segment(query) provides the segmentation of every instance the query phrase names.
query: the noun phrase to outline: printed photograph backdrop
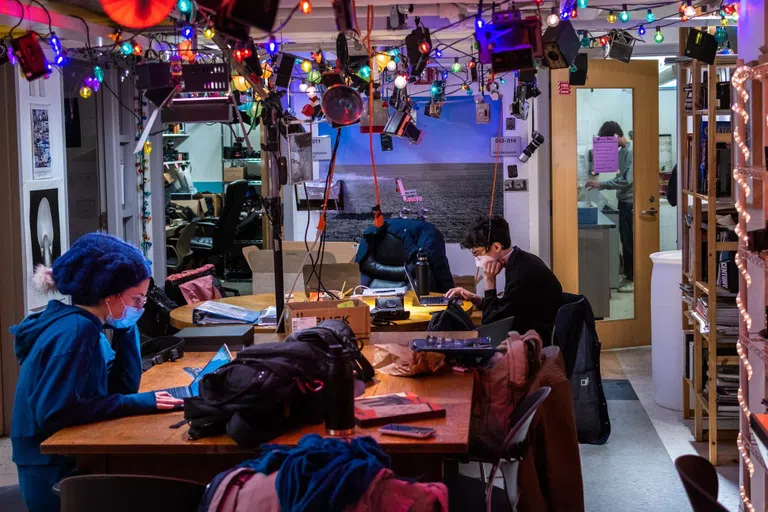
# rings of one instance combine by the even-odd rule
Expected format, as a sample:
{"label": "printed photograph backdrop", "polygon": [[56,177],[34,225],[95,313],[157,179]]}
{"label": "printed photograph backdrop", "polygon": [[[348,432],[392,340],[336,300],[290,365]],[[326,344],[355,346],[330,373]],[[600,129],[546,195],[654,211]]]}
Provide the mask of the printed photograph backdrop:
{"label": "printed photograph backdrop", "polygon": [[[485,101],[491,105],[491,119],[489,124],[475,124],[475,98],[468,96],[446,99],[440,120],[423,116],[425,101],[418,102],[417,126],[425,132],[421,144],[415,146],[404,139],[393,138],[393,151],[382,152],[378,133],[374,135],[374,150],[384,218],[399,217],[404,207],[409,210],[407,218],[418,218],[420,213],[441,231],[447,243],[460,242],[468,228],[478,216],[487,215],[490,207],[495,157],[491,156],[490,141],[498,132],[502,101],[492,101],[486,96]],[[345,241],[358,239],[365,228],[372,224],[372,207],[376,204],[374,185],[370,163],[369,137],[354,126],[342,130],[333,181],[342,181],[344,207],[342,211],[329,212],[327,228],[328,240]],[[503,186],[505,170],[500,161],[493,210],[503,216]],[[414,195],[422,197],[422,202],[405,202],[396,188],[396,179],[401,177],[405,190],[416,190]],[[335,142],[336,132],[327,123],[321,123],[319,135],[330,135]],[[327,175],[329,161],[320,161],[321,179]]]}

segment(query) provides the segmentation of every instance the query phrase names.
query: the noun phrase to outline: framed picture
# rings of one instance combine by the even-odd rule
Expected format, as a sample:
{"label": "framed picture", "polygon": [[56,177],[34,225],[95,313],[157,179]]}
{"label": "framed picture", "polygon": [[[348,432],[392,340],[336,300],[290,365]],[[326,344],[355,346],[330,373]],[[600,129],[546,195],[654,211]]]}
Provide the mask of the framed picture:
{"label": "framed picture", "polygon": [[40,264],[50,267],[55,260],[61,255],[61,233],[59,213],[59,188],[50,188],[52,189],[30,190],[30,198],[29,219],[30,235],[29,239],[33,268]]}
{"label": "framed picture", "polygon": [[49,179],[53,178],[51,147],[49,119],[49,112],[47,106],[33,105],[31,110],[33,151],[33,180]]}

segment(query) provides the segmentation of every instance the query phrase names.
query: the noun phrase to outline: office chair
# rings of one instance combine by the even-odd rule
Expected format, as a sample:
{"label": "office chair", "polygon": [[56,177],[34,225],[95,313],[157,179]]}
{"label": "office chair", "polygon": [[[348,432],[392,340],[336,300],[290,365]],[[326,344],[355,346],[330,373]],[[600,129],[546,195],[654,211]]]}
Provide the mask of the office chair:
{"label": "office chair", "polygon": [[201,260],[207,260],[213,257],[221,257],[223,261],[218,265],[219,275],[224,276],[222,266],[226,269],[226,259],[228,254],[234,247],[234,240],[235,232],[240,222],[240,217],[248,189],[248,180],[238,180],[230,183],[227,187],[224,199],[224,203],[218,218],[209,218],[215,222],[197,221],[198,231],[202,236],[192,237],[191,247]]}
{"label": "office chair", "polygon": [[193,253],[191,247],[191,243],[197,227],[197,222],[191,222],[182,228],[175,245],[167,244],[167,271],[168,275],[180,272],[184,269],[185,264]]}
{"label": "office chair", "polygon": [[57,485],[61,501],[60,512],[101,512],[105,510],[112,512],[133,512],[137,510],[144,512],[190,512],[196,510],[205,490],[205,486],[195,482],[171,478],[148,476],[118,475],[83,475],[66,478]]}
{"label": "office chair", "polygon": [[[551,391],[551,387],[542,387],[527,395],[514,411],[510,420],[511,427],[505,438],[502,451],[498,456],[492,459],[473,460],[480,463],[482,482],[469,477],[459,476],[449,486],[450,510],[479,510],[478,504],[480,501],[479,494],[483,494],[484,511],[489,512],[498,507],[500,490],[494,486],[494,478],[497,471],[501,470],[504,481],[506,496],[505,509],[514,511],[519,497],[518,478],[519,463],[527,447],[526,439],[535,414],[548,397]],[[488,463],[492,465],[491,472],[486,481],[483,464]]]}
{"label": "office chair", "polygon": [[682,482],[694,512],[727,512],[726,508],[717,501],[719,487],[717,473],[714,467],[707,459],[694,455],[685,455],[675,459],[675,467]]}

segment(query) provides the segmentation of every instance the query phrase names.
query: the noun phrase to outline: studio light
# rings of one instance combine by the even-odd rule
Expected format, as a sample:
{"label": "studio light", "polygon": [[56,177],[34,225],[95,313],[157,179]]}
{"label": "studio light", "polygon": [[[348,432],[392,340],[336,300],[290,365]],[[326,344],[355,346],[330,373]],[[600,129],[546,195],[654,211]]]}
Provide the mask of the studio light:
{"label": "studio light", "polygon": [[663,42],[664,40],[664,36],[661,30],[661,27],[657,27],[654,36],[654,41],[659,44]]}
{"label": "studio light", "polygon": [[551,14],[547,17],[547,25],[551,27],[554,27],[558,25],[560,21],[560,16],[559,16],[555,7],[553,7],[552,10]]}

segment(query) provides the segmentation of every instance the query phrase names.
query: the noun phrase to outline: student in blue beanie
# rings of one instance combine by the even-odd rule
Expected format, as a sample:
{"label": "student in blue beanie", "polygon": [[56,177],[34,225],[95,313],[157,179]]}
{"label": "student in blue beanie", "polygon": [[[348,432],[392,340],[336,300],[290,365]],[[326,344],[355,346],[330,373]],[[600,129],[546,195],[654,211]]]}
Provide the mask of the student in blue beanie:
{"label": "student in blue beanie", "polygon": [[[32,314],[10,330],[15,337],[15,352],[21,366],[16,390],[11,429],[13,460],[17,466],[21,491],[29,512],[59,511],[59,499],[52,491],[52,486],[74,470],[74,460],[64,456],[41,454],[40,444],[54,433],[69,426],[174,408],[182,402],[163,392],[138,393],[142,367],[136,323],[143,311],[149,284],[150,268],[147,260],[138,249],[113,236],[92,232],[82,237],[49,268],[40,265],[35,269],[33,281],[37,289],[44,292],[58,292],[71,296],[73,306],[52,299],[42,312]],[[111,345],[102,331],[105,325],[114,330]]]}

